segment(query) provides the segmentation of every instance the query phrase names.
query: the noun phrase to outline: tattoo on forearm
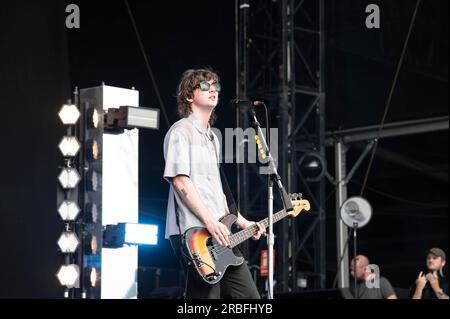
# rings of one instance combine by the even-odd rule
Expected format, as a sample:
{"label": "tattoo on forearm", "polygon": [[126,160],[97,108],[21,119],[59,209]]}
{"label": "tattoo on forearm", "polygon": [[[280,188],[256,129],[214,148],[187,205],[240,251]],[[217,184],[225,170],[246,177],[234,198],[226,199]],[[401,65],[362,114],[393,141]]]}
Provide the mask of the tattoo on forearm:
{"label": "tattoo on forearm", "polygon": [[182,193],[186,198],[188,195],[188,193],[187,192],[183,187],[180,191],[181,195]]}

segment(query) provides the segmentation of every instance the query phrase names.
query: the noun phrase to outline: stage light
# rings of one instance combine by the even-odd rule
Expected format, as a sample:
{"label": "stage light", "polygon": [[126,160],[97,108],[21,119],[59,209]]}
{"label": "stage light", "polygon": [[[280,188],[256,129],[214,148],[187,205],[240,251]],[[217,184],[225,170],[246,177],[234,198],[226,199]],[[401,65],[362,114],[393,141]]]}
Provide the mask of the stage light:
{"label": "stage light", "polygon": [[139,245],[157,245],[158,229],[157,225],[140,224],[128,223],[120,223],[116,225],[106,225],[103,236],[103,246],[110,248],[121,248],[124,244]]}
{"label": "stage light", "polygon": [[78,288],[79,286],[79,279],[80,273],[78,265],[72,264],[68,264],[70,265],[63,265],[60,269],[57,274],[57,277],[62,285],[67,287],[68,288]]}
{"label": "stage light", "polygon": [[307,181],[315,182],[320,180],[323,176],[325,172],[325,165],[324,161],[320,155],[316,153],[307,153],[302,156],[299,161],[298,165],[300,169],[300,173],[305,177]]}
{"label": "stage light", "polygon": [[98,279],[98,274],[96,268],[92,268],[90,275],[90,282],[92,287],[96,287],[96,286]]}
{"label": "stage light", "polygon": [[81,146],[77,138],[76,137],[68,136],[64,136],[59,144],[59,148],[64,157],[72,157],[76,156]]}
{"label": "stage light", "polygon": [[77,217],[80,211],[80,209],[76,202],[64,200],[61,204],[58,209],[59,214],[64,221],[74,221]]}
{"label": "stage light", "polygon": [[97,192],[98,191],[102,181],[101,180],[101,176],[94,170],[90,170],[87,175],[86,178],[87,183],[86,184],[86,189],[89,191]]}
{"label": "stage light", "polygon": [[93,128],[98,129],[99,127],[101,116],[100,112],[94,107],[92,107],[87,110],[87,124],[89,128]]}
{"label": "stage light", "polygon": [[117,127],[130,129],[135,128],[159,129],[159,109],[148,108],[127,106],[120,106],[120,109],[113,108],[109,108],[106,117],[106,122],[107,128],[112,129]]}
{"label": "stage light", "polygon": [[92,202],[88,202],[85,207],[86,215],[86,222],[91,223],[97,223],[98,215],[98,209],[96,204]]}
{"label": "stage light", "polygon": [[99,159],[101,153],[100,149],[99,144],[95,139],[91,139],[86,142],[86,154],[89,161],[94,161]]}
{"label": "stage light", "polygon": [[59,116],[63,124],[68,125],[75,125],[78,120],[80,116],[80,113],[76,105],[72,104],[64,104],[61,109],[59,113]]}
{"label": "stage light", "polygon": [[80,243],[80,242],[77,236],[74,232],[63,232],[57,242],[57,243],[59,247],[63,253],[74,253]]}
{"label": "stage light", "polygon": [[93,223],[97,223],[98,215],[98,211],[97,206],[94,202],[92,205],[91,212],[92,221]]}
{"label": "stage light", "polygon": [[58,181],[59,180],[61,185],[64,189],[68,189],[75,188],[78,184],[80,182],[81,178],[79,174],[75,168],[63,168],[61,172],[58,177]]}
{"label": "stage light", "polygon": [[97,237],[94,235],[93,235],[90,242],[90,246],[92,254],[97,254],[98,245],[97,241]]}
{"label": "stage light", "polygon": [[125,243],[135,244],[156,245],[157,243],[158,227],[157,225],[139,224],[125,223]]}

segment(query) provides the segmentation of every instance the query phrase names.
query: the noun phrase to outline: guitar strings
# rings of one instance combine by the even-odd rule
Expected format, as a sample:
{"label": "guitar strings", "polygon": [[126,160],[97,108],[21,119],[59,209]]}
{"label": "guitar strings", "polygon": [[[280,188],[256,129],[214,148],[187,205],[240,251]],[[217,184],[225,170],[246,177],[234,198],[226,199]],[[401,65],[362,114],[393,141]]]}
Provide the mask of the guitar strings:
{"label": "guitar strings", "polygon": [[[213,247],[208,247],[208,251],[211,253],[214,252],[216,256],[218,256],[224,253],[228,248],[229,247],[221,246],[217,248]],[[256,225],[249,226],[255,228],[255,232],[257,230],[255,226]],[[238,234],[240,233],[235,233],[237,234],[233,234],[232,237]]]}

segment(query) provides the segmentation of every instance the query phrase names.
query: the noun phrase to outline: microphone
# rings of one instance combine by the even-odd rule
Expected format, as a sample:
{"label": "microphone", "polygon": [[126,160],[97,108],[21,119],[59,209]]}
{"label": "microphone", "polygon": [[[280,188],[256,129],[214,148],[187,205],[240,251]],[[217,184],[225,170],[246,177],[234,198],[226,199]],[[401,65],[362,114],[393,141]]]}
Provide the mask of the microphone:
{"label": "microphone", "polygon": [[264,103],[260,101],[256,101],[237,99],[235,99],[231,101],[231,103],[235,104],[236,107],[246,110],[250,110],[264,105]]}

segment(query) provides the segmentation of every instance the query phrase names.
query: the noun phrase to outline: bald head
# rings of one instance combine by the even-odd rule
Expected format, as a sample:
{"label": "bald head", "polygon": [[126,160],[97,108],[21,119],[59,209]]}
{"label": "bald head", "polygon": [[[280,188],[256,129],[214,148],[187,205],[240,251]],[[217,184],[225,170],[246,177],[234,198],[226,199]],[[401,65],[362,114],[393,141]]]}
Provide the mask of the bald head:
{"label": "bald head", "polygon": [[[357,279],[363,279],[365,278],[365,274],[366,268],[369,264],[369,260],[366,256],[362,255],[357,255],[356,258],[356,275]],[[351,262],[351,275],[355,277],[355,257]]]}
{"label": "bald head", "polygon": [[359,264],[360,266],[365,268],[366,267],[369,265],[369,260],[366,256],[362,255],[357,255],[356,258],[358,262],[358,266]]}

